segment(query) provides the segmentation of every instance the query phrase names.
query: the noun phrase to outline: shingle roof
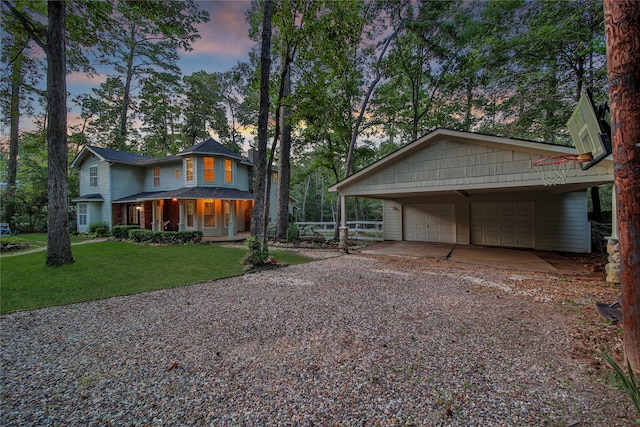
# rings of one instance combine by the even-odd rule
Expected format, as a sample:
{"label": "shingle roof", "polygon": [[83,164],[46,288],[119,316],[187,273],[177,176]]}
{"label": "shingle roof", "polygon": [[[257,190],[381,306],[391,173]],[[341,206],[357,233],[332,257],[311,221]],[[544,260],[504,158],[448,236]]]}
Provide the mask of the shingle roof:
{"label": "shingle roof", "polygon": [[82,195],[72,199],[71,201],[74,202],[96,201],[104,201],[104,199],[102,195],[97,193],[92,193],[94,194],[90,194]]}
{"label": "shingle roof", "polygon": [[181,156],[189,154],[208,154],[221,155],[229,157],[238,159],[242,159],[242,156],[234,152],[213,139],[213,137],[203,142],[187,148],[176,155]]}
{"label": "shingle roof", "polygon": [[161,192],[144,192],[113,201],[115,203],[134,202],[139,201],[165,199],[177,198],[178,199],[211,199],[234,200],[253,200],[254,196],[252,193],[232,188],[218,187],[191,187]]}
{"label": "shingle roof", "polygon": [[116,150],[94,146],[87,146],[91,151],[108,161],[131,164],[141,164],[156,160],[158,159],[153,157],[132,153],[124,152]]}

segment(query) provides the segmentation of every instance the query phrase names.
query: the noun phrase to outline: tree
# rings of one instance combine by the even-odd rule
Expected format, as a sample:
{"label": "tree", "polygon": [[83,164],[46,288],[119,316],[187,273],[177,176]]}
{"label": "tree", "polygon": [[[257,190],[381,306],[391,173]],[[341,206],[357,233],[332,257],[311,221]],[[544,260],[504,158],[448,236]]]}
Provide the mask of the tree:
{"label": "tree", "polygon": [[635,371],[640,371],[640,199],[638,192],[640,184],[640,95],[638,88],[640,84],[640,3],[633,0],[605,0],[605,10],[607,57],[608,70],[615,186],[617,206],[618,234],[620,250],[620,275],[622,287],[622,302],[624,345],[625,357]]}
{"label": "tree", "polygon": [[260,238],[261,242],[260,251],[267,252],[267,231],[262,224],[265,211],[268,207],[268,200],[264,199],[265,187],[269,183],[265,180],[268,132],[269,108],[269,83],[271,64],[271,24],[273,4],[271,0],[265,0],[263,7],[263,14],[260,59],[260,98],[258,124],[258,135],[257,156],[254,161],[254,183],[253,187],[255,196],[253,211],[251,219],[251,235],[256,238]]}
{"label": "tree", "polygon": [[50,266],[58,266],[73,262],[70,242],[67,171],[68,167],[66,93],[66,46],[65,39],[66,17],[66,2],[48,2],[47,6],[48,20],[48,27],[45,34],[43,26],[32,20],[6,1],[2,1],[20,21],[24,29],[37,44],[45,51],[47,58],[47,86],[48,100],[47,111],[48,115],[47,134],[48,156],[48,228],[46,264]]}
{"label": "tree", "polygon": [[191,0],[162,1],[146,0],[127,0],[114,3],[115,12],[111,16],[111,20],[102,31],[102,40],[98,47],[103,64],[112,67],[115,72],[94,95],[103,103],[109,116],[117,115],[117,120],[97,121],[93,124],[99,127],[103,140],[103,144],[119,150],[131,150],[132,134],[132,127],[131,119],[139,112],[134,90],[143,86],[145,81],[153,78],[161,73],[179,75],[180,71],[177,65],[178,49],[187,51],[191,50],[191,43],[200,37],[194,25],[208,21],[208,13],[200,10]]}

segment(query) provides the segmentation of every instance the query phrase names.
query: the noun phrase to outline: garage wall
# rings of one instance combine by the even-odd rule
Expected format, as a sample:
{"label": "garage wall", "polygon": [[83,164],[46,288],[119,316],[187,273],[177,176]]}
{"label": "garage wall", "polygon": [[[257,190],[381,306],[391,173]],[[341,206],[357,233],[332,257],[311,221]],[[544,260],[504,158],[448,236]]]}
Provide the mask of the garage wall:
{"label": "garage wall", "polygon": [[587,253],[591,251],[591,243],[590,226],[588,219],[587,190],[582,191],[553,195],[548,194],[536,201],[535,208],[536,242],[536,249],[582,253]]}
{"label": "garage wall", "polygon": [[383,240],[402,241],[402,216],[403,208],[402,204],[388,200],[383,200],[383,218],[384,222],[383,229]]}

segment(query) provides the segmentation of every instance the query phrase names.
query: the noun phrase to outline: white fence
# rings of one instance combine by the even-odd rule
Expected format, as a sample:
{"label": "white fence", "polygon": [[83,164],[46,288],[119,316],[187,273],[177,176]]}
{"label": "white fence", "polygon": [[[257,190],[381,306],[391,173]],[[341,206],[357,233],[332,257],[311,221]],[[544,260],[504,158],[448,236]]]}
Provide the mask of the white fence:
{"label": "white fence", "polygon": [[[349,229],[349,240],[356,240],[383,241],[383,221],[347,221],[347,225]],[[296,222],[301,237],[316,236],[321,236],[327,238],[334,238],[335,222]]]}

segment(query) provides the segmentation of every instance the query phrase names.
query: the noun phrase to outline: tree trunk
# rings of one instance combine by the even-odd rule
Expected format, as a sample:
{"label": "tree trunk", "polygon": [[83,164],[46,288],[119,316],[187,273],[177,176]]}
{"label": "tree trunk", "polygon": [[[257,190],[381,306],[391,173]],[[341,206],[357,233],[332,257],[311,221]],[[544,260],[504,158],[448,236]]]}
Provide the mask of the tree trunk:
{"label": "tree trunk", "polygon": [[291,76],[290,67],[288,66],[283,77],[285,80],[284,84],[283,99],[285,102],[281,105],[280,112],[280,126],[281,132],[279,156],[279,169],[278,173],[279,183],[277,198],[277,220],[276,239],[280,241],[286,240],[286,236],[289,223],[289,214],[288,209],[289,205],[290,185],[290,162],[291,140],[291,126],[288,122],[289,111],[287,102],[291,89]]}
{"label": "tree trunk", "polygon": [[617,209],[618,233],[620,252],[620,276],[622,288],[622,302],[624,345],[625,358],[636,372],[640,372],[640,197],[638,191],[640,187],[640,100],[640,30],[640,3],[636,0],[605,0],[604,4],[610,103],[615,186]]}
{"label": "tree trunk", "polygon": [[15,194],[17,179],[17,164],[19,140],[20,98],[22,58],[20,54],[11,65],[11,89],[10,122],[9,155],[7,167],[7,177],[6,200],[4,207],[3,216],[6,222],[12,223],[15,212]]}
{"label": "tree trunk", "polygon": [[131,42],[129,53],[127,60],[127,71],[124,88],[122,109],[120,113],[120,128],[117,141],[116,142],[116,149],[121,150],[126,150],[127,128],[128,108],[129,110],[131,85],[133,77],[133,59],[135,55],[134,50],[135,52],[136,41],[135,39],[136,29],[133,23],[130,28],[130,44]]}
{"label": "tree trunk", "polygon": [[47,59],[48,69],[47,73],[48,109],[49,122],[47,128],[48,154],[48,238],[47,243],[46,266],[57,266],[72,263],[73,259],[71,251],[69,221],[68,198],[68,173],[67,118],[66,91],[66,54],[65,47],[66,3],[62,1],[48,1],[48,15],[49,24],[47,48]]}
{"label": "tree trunk", "polygon": [[264,5],[263,26],[262,31],[260,69],[261,67],[260,88],[260,98],[258,124],[258,140],[257,155],[254,161],[254,206],[251,219],[251,236],[258,238],[263,237],[265,232],[262,221],[268,201],[264,199],[265,189],[266,154],[268,131],[269,99],[269,81],[271,62],[271,32],[272,0],[265,0]]}

